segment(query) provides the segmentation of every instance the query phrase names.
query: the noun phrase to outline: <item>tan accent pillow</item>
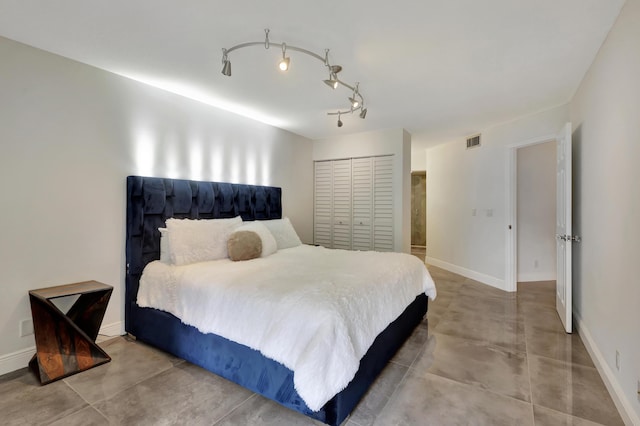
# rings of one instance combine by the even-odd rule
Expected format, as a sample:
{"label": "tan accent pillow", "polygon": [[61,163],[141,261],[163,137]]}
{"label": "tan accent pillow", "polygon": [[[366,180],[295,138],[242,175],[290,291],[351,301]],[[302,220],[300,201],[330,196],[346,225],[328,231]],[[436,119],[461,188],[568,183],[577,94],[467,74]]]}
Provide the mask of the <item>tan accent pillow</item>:
{"label": "tan accent pillow", "polygon": [[262,252],[262,242],[260,237],[256,232],[250,231],[244,231],[240,230],[232,233],[228,240],[227,245],[229,256],[232,261],[237,261],[248,260],[260,257]]}

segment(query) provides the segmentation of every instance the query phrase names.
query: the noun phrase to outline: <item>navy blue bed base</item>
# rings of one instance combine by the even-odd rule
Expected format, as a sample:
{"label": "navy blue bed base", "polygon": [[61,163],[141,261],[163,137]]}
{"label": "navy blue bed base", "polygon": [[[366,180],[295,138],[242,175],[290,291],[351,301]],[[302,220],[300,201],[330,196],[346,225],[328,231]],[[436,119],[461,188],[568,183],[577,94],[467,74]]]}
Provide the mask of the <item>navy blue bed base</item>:
{"label": "navy blue bed base", "polygon": [[423,294],[407,307],[404,312],[379,335],[361,361],[359,370],[351,383],[316,412],[310,410],[295,390],[293,383],[293,372],[281,364],[252,349],[214,334],[203,334],[193,327],[184,324],[175,316],[159,310],[137,307],[136,300],[140,276],[145,265],[153,260],[159,259],[159,231],[168,217],[189,218],[222,218],[240,216],[245,220],[277,219],[282,217],[280,188],[273,187],[129,176],[127,180],[127,213],[125,321],[126,331],[138,339],[193,363],[303,414],[331,425],[340,425],[351,412],[373,381],[423,318],[427,310],[427,297]]}

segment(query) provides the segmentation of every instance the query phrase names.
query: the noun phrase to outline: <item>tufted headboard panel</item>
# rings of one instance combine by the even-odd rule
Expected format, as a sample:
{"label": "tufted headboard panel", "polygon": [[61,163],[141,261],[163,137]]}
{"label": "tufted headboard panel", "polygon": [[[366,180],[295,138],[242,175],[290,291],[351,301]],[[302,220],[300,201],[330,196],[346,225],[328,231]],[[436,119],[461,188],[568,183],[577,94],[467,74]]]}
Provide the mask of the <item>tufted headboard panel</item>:
{"label": "tufted headboard panel", "polygon": [[157,228],[165,226],[166,219],[174,217],[196,219],[231,218],[239,215],[244,220],[255,220],[278,219],[282,218],[281,195],[281,188],[275,187],[247,185],[135,176],[127,176],[126,266],[125,327],[128,332],[132,332],[131,327],[132,316],[137,307],[136,300],[140,276],[146,264],[160,258],[160,234]]}

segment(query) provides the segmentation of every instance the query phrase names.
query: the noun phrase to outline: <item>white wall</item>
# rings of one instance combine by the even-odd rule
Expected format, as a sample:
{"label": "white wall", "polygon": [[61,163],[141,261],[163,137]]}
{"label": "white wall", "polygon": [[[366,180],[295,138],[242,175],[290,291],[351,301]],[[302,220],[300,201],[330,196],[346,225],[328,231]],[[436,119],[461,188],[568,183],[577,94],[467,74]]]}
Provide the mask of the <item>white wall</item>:
{"label": "white wall", "polygon": [[347,135],[326,139],[313,141],[313,161],[383,155],[394,155],[394,193],[401,195],[394,198],[394,228],[401,232],[395,232],[394,239],[394,251],[410,252],[410,240],[411,166],[411,135],[403,129],[384,130]]}
{"label": "white wall", "polygon": [[31,318],[27,290],[36,288],[93,279],[115,286],[102,326],[113,333],[123,330],[125,222],[125,177],[130,174],[275,185],[283,187],[283,208],[304,241],[312,242],[312,143],[305,138],[241,117],[54,55],[6,39],[0,38],[0,189],[3,199],[0,217],[4,227],[0,241],[0,263],[2,295],[0,299],[0,374],[24,366],[33,352],[33,336],[19,338],[18,321]]}
{"label": "white wall", "polygon": [[467,150],[465,138],[427,149],[426,162],[427,178],[427,233],[429,240],[427,251],[427,262],[499,288],[505,288],[505,238],[508,224],[506,219],[507,159],[510,145],[556,133],[568,119],[568,105],[563,105],[507,123],[482,130],[481,146]]}
{"label": "white wall", "polygon": [[418,148],[411,147],[411,171],[426,171],[426,149],[423,147],[416,147]]}
{"label": "white wall", "polygon": [[556,240],[555,236],[556,212],[556,144],[552,142],[546,142],[517,149],[517,282],[556,280]]}
{"label": "white wall", "polygon": [[[574,245],[574,310],[580,333],[591,352],[597,365],[627,414],[629,424],[640,425],[640,397],[637,393],[640,375],[640,287],[636,265],[640,256],[640,196],[638,183],[640,179],[640,59],[640,0],[628,0],[590,69],[587,73],[570,105],[574,144],[574,233],[582,236],[582,242]],[[620,371],[615,368],[615,350],[620,352]]]}

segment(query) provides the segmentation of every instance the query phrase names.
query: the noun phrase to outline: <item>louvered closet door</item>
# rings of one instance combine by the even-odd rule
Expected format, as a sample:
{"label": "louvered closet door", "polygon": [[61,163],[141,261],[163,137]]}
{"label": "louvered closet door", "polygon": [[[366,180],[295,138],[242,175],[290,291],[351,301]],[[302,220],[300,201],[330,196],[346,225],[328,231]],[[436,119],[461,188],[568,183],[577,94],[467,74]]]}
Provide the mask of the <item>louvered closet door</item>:
{"label": "louvered closet door", "polygon": [[352,235],[352,249],[357,250],[370,250],[373,248],[372,239],[372,210],[373,206],[372,199],[373,182],[372,169],[372,158],[357,158],[352,160],[352,204],[353,208]]}
{"label": "louvered closet door", "polygon": [[394,242],[393,199],[393,156],[373,157],[373,249],[377,251],[393,251]]}
{"label": "louvered closet door", "polygon": [[314,200],[314,243],[328,248],[332,247],[332,196],[333,191],[332,184],[333,177],[331,161],[324,161],[320,162],[315,162],[315,177]]}
{"label": "louvered closet door", "polygon": [[339,160],[333,161],[333,231],[332,248],[351,250],[351,220],[352,214],[351,205],[352,201],[351,192],[351,160]]}

